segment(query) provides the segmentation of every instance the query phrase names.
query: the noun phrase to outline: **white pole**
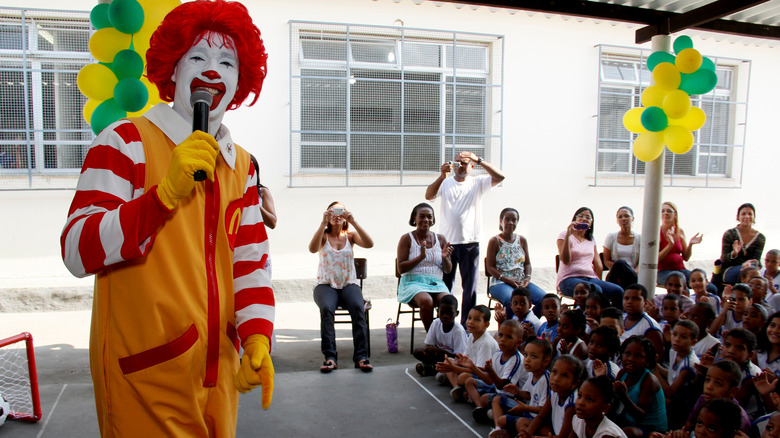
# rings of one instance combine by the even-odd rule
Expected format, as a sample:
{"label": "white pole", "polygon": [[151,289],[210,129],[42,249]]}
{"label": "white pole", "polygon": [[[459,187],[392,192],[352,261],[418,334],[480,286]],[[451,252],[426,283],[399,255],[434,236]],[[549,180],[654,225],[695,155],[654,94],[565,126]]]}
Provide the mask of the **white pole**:
{"label": "white pole", "polygon": [[[656,160],[646,163],[645,174],[645,183],[642,228],[638,282],[647,288],[649,294],[648,298],[653,299],[655,292],[660,232],[660,211],[663,187],[665,156],[665,149]],[[665,51],[670,52],[672,38],[668,35],[657,35],[652,37],[651,43],[652,51]]]}

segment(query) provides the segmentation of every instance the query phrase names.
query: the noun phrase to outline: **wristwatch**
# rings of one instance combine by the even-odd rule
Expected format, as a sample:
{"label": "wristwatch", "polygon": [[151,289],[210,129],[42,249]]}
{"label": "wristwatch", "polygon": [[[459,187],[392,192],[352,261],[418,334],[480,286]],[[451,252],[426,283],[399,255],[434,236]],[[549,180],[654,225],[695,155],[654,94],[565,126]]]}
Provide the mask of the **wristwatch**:
{"label": "wristwatch", "polygon": [[483,160],[481,157],[478,157],[477,164],[480,165],[481,165],[481,164]]}

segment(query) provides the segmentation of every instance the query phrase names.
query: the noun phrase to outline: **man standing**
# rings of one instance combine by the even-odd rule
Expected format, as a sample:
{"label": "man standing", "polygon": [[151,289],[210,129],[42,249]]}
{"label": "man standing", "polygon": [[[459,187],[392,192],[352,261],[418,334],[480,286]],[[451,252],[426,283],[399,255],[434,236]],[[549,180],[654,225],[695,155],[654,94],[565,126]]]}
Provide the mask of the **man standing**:
{"label": "man standing", "polygon": [[[456,269],[460,270],[463,293],[462,300],[461,322],[464,326],[469,312],[476,304],[476,289],[478,278],[479,244],[482,221],[481,201],[482,195],[503,181],[505,177],[501,170],[471,152],[465,151],[457,155],[454,162],[446,162],[441,167],[441,174],[426,190],[425,198],[430,201],[442,196],[441,216],[442,220],[441,231],[453,248],[451,257],[453,268],[450,272],[444,274],[444,282],[451,291]],[[483,168],[488,174],[475,177],[470,176],[475,163]],[[453,173],[452,178],[446,178],[449,172]]]}
{"label": "man standing", "polygon": [[[268,256],[268,241],[258,205],[257,177],[247,152],[233,143],[229,130],[221,123],[226,110],[237,108],[253,94],[256,101],[266,72],[266,56],[260,33],[242,4],[218,0],[187,2],[170,12],[153,35],[147,57],[147,76],[160,90],[161,97],[174,105],[158,104],[141,117],[119,121],[103,130],[89,148],[61,240],[62,255],[68,269],[76,276],[96,275],[90,343],[90,362],[101,436],[235,436],[239,394],[262,384],[264,409],[271,404],[274,371],[269,354],[274,315],[274,295],[264,265]],[[200,89],[212,95],[208,132],[192,132],[193,106],[189,97]],[[205,173],[206,181],[194,180],[197,170]],[[241,362],[238,353],[241,344],[245,350]]]}

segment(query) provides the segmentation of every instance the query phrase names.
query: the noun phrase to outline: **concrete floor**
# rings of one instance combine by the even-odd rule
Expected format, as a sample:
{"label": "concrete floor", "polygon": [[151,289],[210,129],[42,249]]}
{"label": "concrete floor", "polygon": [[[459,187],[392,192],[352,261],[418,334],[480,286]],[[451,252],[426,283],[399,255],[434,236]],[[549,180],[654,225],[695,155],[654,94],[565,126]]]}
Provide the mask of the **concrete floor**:
{"label": "concrete floor", "polygon": [[[432,378],[419,378],[414,370],[415,360],[409,353],[410,321],[408,316],[402,318],[398,336],[400,352],[393,355],[387,352],[384,326],[388,318],[394,318],[398,303],[393,300],[374,300],[370,315],[373,373],[366,374],[351,367],[351,332],[348,325],[336,325],[341,368],[325,376],[318,371],[322,359],[319,349],[319,316],[314,303],[277,303],[277,347],[273,355],[276,373],[274,402],[268,412],[260,409],[260,391],[254,391],[241,397],[236,436],[296,436],[309,437],[332,436],[411,437],[445,434],[454,437],[487,436],[490,426],[476,424],[471,415],[471,406],[453,401],[449,396],[449,388],[441,386]],[[98,435],[88,360],[89,311],[1,314],[0,339],[26,330],[33,334],[35,345],[43,418],[35,425],[11,420],[0,428],[0,437],[93,437]],[[415,339],[417,347],[422,345],[424,331],[418,322]]]}

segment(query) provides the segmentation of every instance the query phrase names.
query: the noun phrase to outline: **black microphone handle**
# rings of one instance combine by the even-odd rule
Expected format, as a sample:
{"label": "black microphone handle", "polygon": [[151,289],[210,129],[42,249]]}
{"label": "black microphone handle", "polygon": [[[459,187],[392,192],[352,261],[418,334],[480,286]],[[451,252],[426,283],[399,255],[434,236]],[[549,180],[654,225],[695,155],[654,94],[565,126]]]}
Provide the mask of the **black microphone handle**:
{"label": "black microphone handle", "polygon": [[[203,101],[199,101],[194,104],[193,111],[193,132],[199,130],[208,133],[209,117],[209,104]],[[207,176],[205,170],[197,170],[193,177],[195,181],[204,181]]]}

